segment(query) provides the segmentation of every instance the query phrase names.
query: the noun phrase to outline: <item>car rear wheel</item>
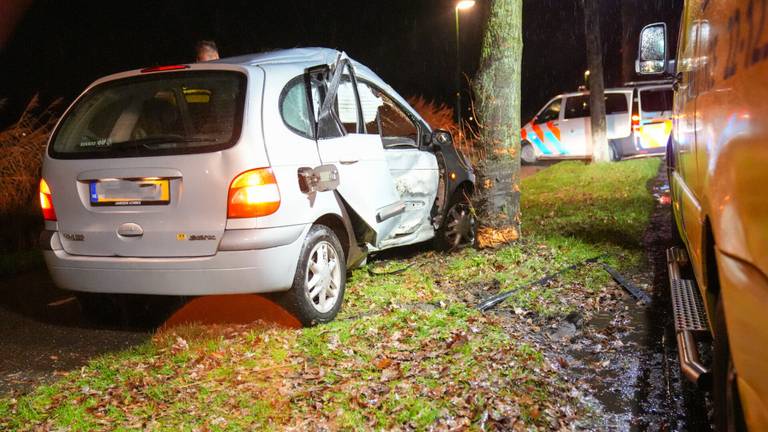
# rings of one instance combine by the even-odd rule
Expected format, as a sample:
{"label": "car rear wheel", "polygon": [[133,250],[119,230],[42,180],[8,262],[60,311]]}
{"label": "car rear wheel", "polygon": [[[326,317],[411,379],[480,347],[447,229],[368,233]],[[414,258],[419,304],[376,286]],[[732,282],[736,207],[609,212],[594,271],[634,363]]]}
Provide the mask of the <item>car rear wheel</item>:
{"label": "car rear wheel", "polygon": [[441,227],[438,230],[436,234],[436,247],[440,250],[453,250],[463,246],[474,246],[476,240],[477,224],[475,216],[468,197],[464,190],[459,190],[454,195]]}
{"label": "car rear wheel", "polygon": [[331,228],[321,225],[315,225],[310,230],[305,239],[297,266],[292,288],[288,291],[279,295],[279,302],[291,312],[305,326],[311,326],[332,321],[340,310],[345,290],[346,274],[345,256],[339,240]]}
{"label": "car rear wheel", "polygon": [[715,318],[715,336],[713,354],[713,390],[714,412],[716,431],[721,432],[746,431],[737,385],[736,372],[730,352],[722,299],[722,294],[717,302]]}
{"label": "car rear wheel", "polygon": [[523,142],[521,149],[521,161],[525,164],[532,164],[536,163],[536,157],[534,149],[532,145],[528,142]]}

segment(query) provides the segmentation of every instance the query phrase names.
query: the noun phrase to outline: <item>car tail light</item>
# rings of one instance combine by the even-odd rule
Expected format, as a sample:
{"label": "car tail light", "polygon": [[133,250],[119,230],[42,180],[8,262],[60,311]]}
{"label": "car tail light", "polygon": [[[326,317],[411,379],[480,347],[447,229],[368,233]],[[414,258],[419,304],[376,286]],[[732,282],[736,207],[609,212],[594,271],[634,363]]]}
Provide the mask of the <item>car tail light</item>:
{"label": "car tail light", "polygon": [[228,199],[228,218],[249,218],[269,215],[277,211],[280,205],[280,195],[276,180],[271,169],[267,168],[260,168],[244,172],[237,176],[230,185]]}
{"label": "car tail light", "polygon": [[43,214],[44,220],[49,221],[56,221],[57,218],[53,204],[51,191],[47,183],[44,179],[41,179],[39,189],[39,195],[40,203]]}
{"label": "car tail light", "polygon": [[632,123],[632,127],[635,131],[639,129],[640,125],[640,116],[636,114],[633,114],[631,118]]}

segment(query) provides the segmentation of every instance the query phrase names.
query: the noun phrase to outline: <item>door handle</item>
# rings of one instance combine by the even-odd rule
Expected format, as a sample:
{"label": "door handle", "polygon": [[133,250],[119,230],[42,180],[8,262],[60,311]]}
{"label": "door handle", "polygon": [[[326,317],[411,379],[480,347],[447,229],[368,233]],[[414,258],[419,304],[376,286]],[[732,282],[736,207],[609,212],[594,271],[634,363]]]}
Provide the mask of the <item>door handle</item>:
{"label": "door handle", "polygon": [[358,160],[340,160],[339,162],[344,165],[349,165],[354,164],[358,162]]}

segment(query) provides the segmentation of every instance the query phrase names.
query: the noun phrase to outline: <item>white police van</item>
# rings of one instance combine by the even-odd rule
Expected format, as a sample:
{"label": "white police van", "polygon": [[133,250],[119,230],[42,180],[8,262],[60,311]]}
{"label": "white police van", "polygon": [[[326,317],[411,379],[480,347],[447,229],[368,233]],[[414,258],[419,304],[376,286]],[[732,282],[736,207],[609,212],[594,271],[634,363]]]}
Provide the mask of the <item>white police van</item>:
{"label": "white police van", "polygon": [[[652,154],[663,154],[671,131],[672,84],[662,80],[661,82],[627,83],[626,87],[605,89],[606,123],[606,131],[612,160],[617,161],[627,157]],[[524,163],[532,164],[539,160],[558,159],[583,159],[590,158],[592,154],[590,134],[591,124],[589,101],[589,92],[581,91],[558,95],[549,101],[521,130],[521,158]]]}

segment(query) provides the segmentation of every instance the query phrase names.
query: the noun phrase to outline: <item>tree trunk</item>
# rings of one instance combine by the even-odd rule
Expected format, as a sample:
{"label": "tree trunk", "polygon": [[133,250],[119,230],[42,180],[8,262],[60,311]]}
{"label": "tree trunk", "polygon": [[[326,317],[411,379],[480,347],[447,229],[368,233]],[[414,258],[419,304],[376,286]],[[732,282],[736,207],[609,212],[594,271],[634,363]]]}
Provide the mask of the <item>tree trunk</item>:
{"label": "tree trunk", "polygon": [[600,34],[599,11],[599,0],[582,0],[584,15],[587,55],[588,59],[590,100],[592,158],[592,162],[604,162],[609,160],[609,153],[606,132],[605,98],[604,93],[604,79],[602,59],[602,46]]}
{"label": "tree trunk", "polygon": [[522,0],[491,0],[489,17],[483,40],[480,64],[475,87],[478,120],[481,127],[479,140],[485,148],[485,159],[478,164],[478,178],[475,205],[480,227],[478,239],[482,247],[484,232],[504,232],[503,240],[518,239],[520,226],[519,196],[520,144],[521,63],[522,55]]}

